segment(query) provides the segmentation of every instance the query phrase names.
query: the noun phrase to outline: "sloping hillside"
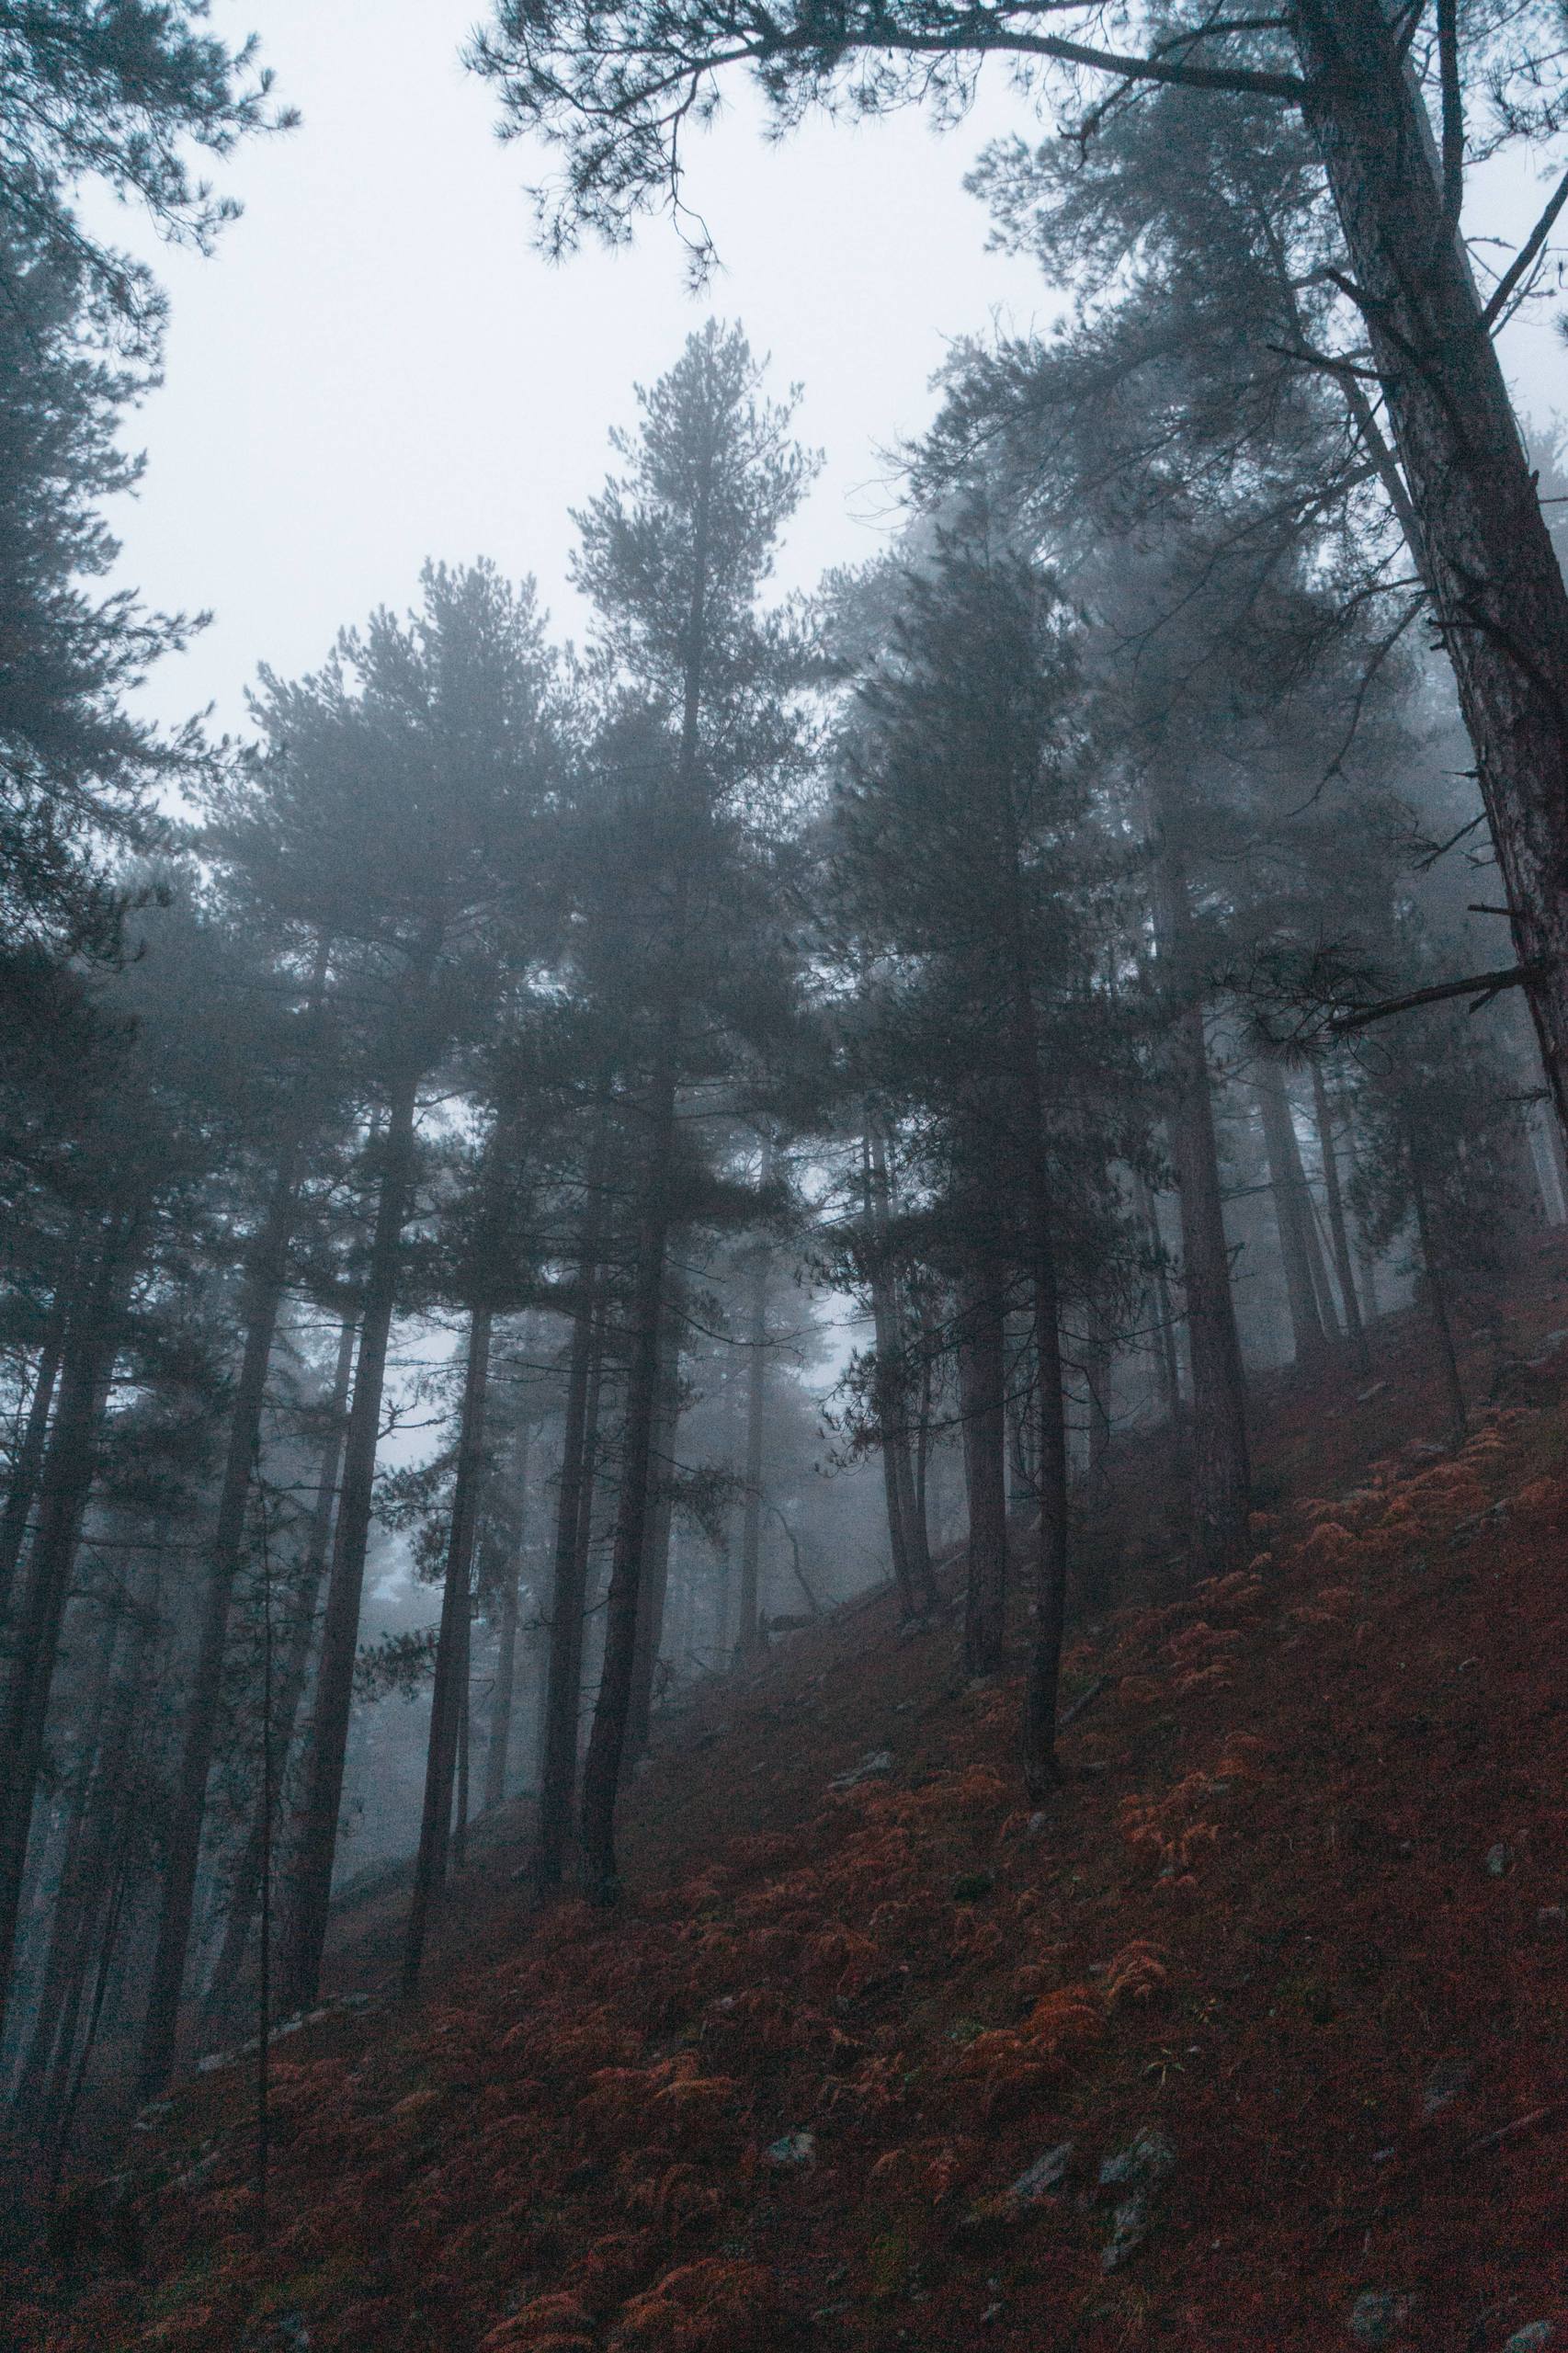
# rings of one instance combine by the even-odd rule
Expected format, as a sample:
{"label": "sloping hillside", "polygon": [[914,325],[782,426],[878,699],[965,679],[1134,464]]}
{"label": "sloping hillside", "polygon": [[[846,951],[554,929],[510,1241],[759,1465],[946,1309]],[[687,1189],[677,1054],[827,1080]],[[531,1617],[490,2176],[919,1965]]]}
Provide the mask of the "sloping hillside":
{"label": "sloping hillside", "polygon": [[745,2348],[1122,2347],[1522,2347],[1568,2340],[1568,1457],[1545,1265],[1540,1290],[1471,1359],[1501,1392],[1457,1455],[1438,1449],[1416,1327],[1388,1336],[1380,1392],[1312,1402],[1282,1384],[1265,1447],[1296,1488],[1257,1523],[1258,1558],[1244,1574],[1112,1618],[1073,1653],[1069,1784],[1041,1814],[1020,1805],[1009,1748],[1017,1687],[960,1688],[949,1629],[898,1641],[879,1607],[821,1631],[673,1733],[631,1809],[631,1900],[614,1916],[570,1904],[534,1920],[508,1884],[504,1845],[435,1961],[426,2006],[332,2020],[277,2047],[268,2245],[253,2244],[248,2068],[214,2072],[140,2135],[133,2184],[142,2247],[79,2241],[71,2270],[21,2278],[17,2344],[62,2353],[134,2347],[514,2353],[744,2353]]}

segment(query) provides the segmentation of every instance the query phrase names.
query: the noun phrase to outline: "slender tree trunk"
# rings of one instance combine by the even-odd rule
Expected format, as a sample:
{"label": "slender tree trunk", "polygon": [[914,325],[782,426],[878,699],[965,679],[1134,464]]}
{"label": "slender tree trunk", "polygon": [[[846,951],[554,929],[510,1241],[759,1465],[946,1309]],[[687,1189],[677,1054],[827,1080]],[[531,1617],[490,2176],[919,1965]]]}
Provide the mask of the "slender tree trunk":
{"label": "slender tree trunk", "polygon": [[542,1893],[560,1886],[571,1836],[577,1768],[588,1536],[590,1532],[602,1343],[598,1326],[599,1207],[596,1188],[585,1217],[565,1407],[541,1749],[539,1843],[535,1864],[535,1882]]}
{"label": "slender tree trunk", "polygon": [[1165,1263],[1165,1247],[1153,1191],[1142,1174],[1134,1176],[1134,1194],[1138,1215],[1151,1241],[1151,1289],[1155,1324],[1153,1354],[1156,1389],[1162,1414],[1179,1444],[1182,1437],[1181,1390],[1176,1339],[1175,1318]]}
{"label": "slender tree trunk", "polygon": [[[305,1688],[322,1585],[325,1574],[341,1460],[357,1325],[352,1316],[342,1323],[331,1397],[329,1431],[323,1450],[297,1593],[279,1663],[277,1682],[275,1752],[279,1760],[278,1789],[294,1745],[298,1719]],[[259,1908],[264,1849],[269,1832],[267,1790],[257,1789],[243,1852],[236,1866],[221,1948],[206,1996],[206,2007],[214,2014],[223,2008],[239,1979]],[[274,1815],[278,1811],[276,1788],[272,1793]]]}
{"label": "slender tree trunk", "polygon": [[243,1558],[251,1484],[259,1452],[267,1378],[286,1282],[303,1139],[298,1129],[281,1156],[263,1224],[250,1256],[244,1315],[244,1341],[230,1422],[197,1655],[187,1711],[137,2079],[138,2102],[144,2103],[162,2093],[173,2064],[192,1920],[207,1793],[222,1705],[223,1662],[234,1587]]}
{"label": "slender tree trunk", "polygon": [[[771,1251],[765,1239],[757,1246],[753,1267],[748,1337],[746,1453],[740,1589],[740,1630],[736,1656],[743,1660],[759,1647],[759,1581],[763,1505],[762,1471],[764,1451],[768,1293]],[[758,1185],[765,1188],[771,1178],[772,1143],[770,1136],[763,1137]]]}
{"label": "slender tree trunk", "polygon": [[968,1561],[964,1628],[964,1662],[970,1676],[994,1675],[1001,1667],[1005,1646],[1007,1564],[1006,1462],[1005,1293],[994,1214],[983,1219],[983,1240],[993,1243],[967,1280],[960,1331],[959,1362],[969,1516]]}
{"label": "slender tree trunk", "polygon": [[888,1252],[884,1157],[881,1163],[885,1181],[879,1188],[876,1172],[881,1144],[869,1118],[862,1142],[863,1188],[871,1255],[869,1275],[876,1363],[873,1405],[880,1435],[891,1555],[903,1616],[912,1619],[919,1610],[912,1563],[903,1482],[901,1478],[902,1437],[892,1367],[896,1347],[897,1321]]}
{"label": "slender tree trunk", "polygon": [[119,1703],[114,1667],[122,1632],[122,1610],[111,1606],[106,1613],[75,1741],[76,1768],[67,1812],[62,1859],[33,2023],[13,2098],[14,2113],[29,2121],[37,2117],[73,1985],[79,1985],[85,1968],[100,1881],[97,1816],[106,1802],[107,1765],[114,1746],[113,1724]]}
{"label": "slender tree trunk", "polygon": [[389,1105],[382,1174],[365,1290],[362,1331],[345,1448],[342,1484],[324,1623],[292,1908],[279,1974],[285,2009],[308,2007],[316,1998],[329,1914],[386,1366],[413,1177],[418,1072],[411,1065],[399,1074]]}
{"label": "slender tree trunk", "polygon": [[472,1616],[462,1628],[455,1785],[449,1855],[449,1872],[460,1873],[466,1866],[467,1834],[470,1818],[470,1773],[472,1721]]}
{"label": "slender tree trunk", "polygon": [[1324,162],[1357,283],[1358,302],[1383,392],[1415,537],[1415,561],[1432,596],[1471,745],[1522,963],[1541,968],[1529,994],[1558,1118],[1568,1124],[1568,592],[1541,514],[1539,494],[1457,223],[1447,210],[1426,111],[1383,0],[1296,0],[1286,15],[1308,83],[1303,110]]}
{"label": "slender tree trunk", "polygon": [[1313,1106],[1324,1179],[1330,1231],[1347,1334],[1358,1366],[1364,1372],[1369,1365],[1366,1337],[1354,1269],[1336,1151],[1332,1107],[1321,1064],[1312,1063]]}
{"label": "slender tree trunk", "polygon": [[37,1494],[48,1436],[50,1415],[60,1370],[64,1337],[72,1312],[77,1270],[78,1245],[74,1240],[53,1295],[44,1330],[32,1394],[0,1518],[0,1622],[9,1609],[14,1582]]}
{"label": "slender tree trunk", "polygon": [[[912,1526],[915,1556],[925,1562],[931,1593],[937,1598],[930,1535],[928,1506],[928,1489],[931,1446],[932,1369],[928,1356],[922,1363],[914,1472],[914,1506]],[[797,1547],[796,1575],[800,1575]]]}
{"label": "slender tree trunk", "polygon": [[0,1790],[0,2024],[9,2001],[33,1812],[43,1762],[45,1725],[81,1529],[97,1468],[99,1438],[141,1222],[134,1216],[104,1227],[97,1245],[97,1263],[65,1340],[58,1404],[40,1475],[38,1524],[15,1635],[0,1745],[6,1770]]}
{"label": "slender tree trunk", "polygon": [[[471,1578],[484,1463],[486,1400],[492,1323],[491,1307],[482,1304],[471,1310],[453,1501],[432,1695],[421,1831],[403,1962],[403,1993],[408,1997],[416,1992],[426,1938],[446,1885],[451,1835],[454,1781],[469,1680]],[[466,1788],[460,1819],[466,1825]]]}
{"label": "slender tree trunk", "polygon": [[1202,1002],[1195,983],[1185,873],[1169,841],[1158,842],[1153,869],[1159,931],[1177,992],[1172,1009],[1169,1051],[1172,1099],[1168,1125],[1178,1199],[1192,1391],[1189,1482],[1193,1561],[1202,1574],[1214,1575],[1243,1563],[1247,1549],[1251,1479],[1245,1409],[1245,1385],[1233,1300]]}
{"label": "slender tree trunk", "polygon": [[666,1013],[650,1090],[647,1174],[638,1222],[629,1324],[630,1345],[621,1465],[609,1583],[605,1606],[605,1643],[600,1684],[583,1774],[580,1832],[585,1886],[595,1901],[608,1904],[619,1893],[614,1835],[616,1808],[631,1711],[641,1591],[649,1529],[653,1431],[657,1413],[664,1296],[670,1218],[669,1188],[675,1136],[678,999]]}
{"label": "slender tree trunk", "polygon": [[1301,1204],[1286,1131],[1290,1125],[1290,1111],[1278,1068],[1265,1063],[1258,1067],[1256,1081],[1281,1259],[1285,1275],[1295,1363],[1310,1369],[1323,1364],[1325,1342],[1308,1253]]}
{"label": "slender tree trunk", "polygon": [[667,1284],[653,1452],[658,1486],[651,1509],[647,1572],[641,1587],[637,1646],[628,1736],[628,1751],[636,1759],[646,1754],[651,1737],[651,1718],[655,1674],[663,1640],[673,1522],[672,1478],[679,1406],[679,1331],[677,1285]]}
{"label": "slender tree trunk", "polygon": [[525,1418],[517,1432],[512,1473],[517,1500],[516,1533],[503,1574],[500,1600],[500,1624],[495,1694],[491,1711],[486,1747],[483,1810],[491,1813],[505,1802],[516,1683],[520,1579],[524,1561],[531,1499],[529,1480],[532,1427]]}
{"label": "slender tree trunk", "polygon": [[1454,1442],[1460,1443],[1467,1433],[1468,1415],[1445,1292],[1432,1235],[1428,1197],[1420,1166],[1419,1152],[1412,1137],[1406,1132],[1404,1145],[1421,1256],[1423,1285],[1437,1342],[1449,1407]]}

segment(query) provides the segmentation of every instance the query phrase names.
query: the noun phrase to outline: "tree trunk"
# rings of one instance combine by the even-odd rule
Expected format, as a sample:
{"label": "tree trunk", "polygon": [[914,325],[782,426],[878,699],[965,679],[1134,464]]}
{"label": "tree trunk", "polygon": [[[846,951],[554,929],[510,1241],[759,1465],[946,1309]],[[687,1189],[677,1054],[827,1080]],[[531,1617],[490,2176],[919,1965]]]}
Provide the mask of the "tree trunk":
{"label": "tree trunk", "polygon": [[500,1625],[495,1691],[491,1711],[486,1745],[483,1811],[491,1813],[505,1802],[517,1675],[517,1643],[519,1611],[519,1593],[530,1506],[529,1474],[532,1427],[526,1418],[517,1430],[512,1475],[517,1495],[517,1528],[508,1560],[504,1570],[500,1601]]}
{"label": "tree trunk", "polygon": [[654,1426],[658,1404],[663,1310],[670,1213],[669,1190],[675,1138],[676,1034],[679,1016],[677,1000],[666,1012],[650,1090],[647,1172],[638,1222],[629,1321],[630,1347],[621,1463],[610,1577],[605,1606],[605,1644],[599,1688],[583,1774],[580,1839],[585,1884],[593,1901],[608,1904],[619,1894],[615,1848],[615,1814],[631,1710],[641,1589],[646,1557]]}
{"label": "tree trunk", "polygon": [[47,1443],[50,1415],[60,1369],[64,1336],[72,1312],[77,1268],[78,1244],[73,1242],[51,1303],[25,1427],[12,1467],[4,1512],[0,1518],[0,1622],[9,1610],[13,1586],[37,1492]]}
{"label": "tree trunk", "polygon": [[[278,1789],[293,1746],[315,1631],[316,1613],[326,1566],[345,1437],[345,1427],[357,1326],[353,1317],[346,1317],[341,1327],[331,1397],[329,1431],[323,1451],[294,1608],[278,1666],[277,1685],[275,1753],[280,1761]],[[257,1790],[244,1849],[234,1874],[222,1941],[205,2000],[209,2012],[222,2011],[238,1982],[259,1906],[264,1853],[271,1827],[267,1812],[269,1793],[277,1813],[277,1789],[270,1793],[264,1787]]]}
{"label": "tree trunk", "polygon": [[102,1229],[95,1266],[65,1338],[58,1404],[40,1475],[38,1522],[14,1643],[0,1746],[7,1767],[0,1793],[0,2024],[9,2002],[32,1817],[43,1760],[46,1718],[84,1516],[96,1472],[101,1424],[121,1334],[122,1313],[141,1220],[133,1216]]}
{"label": "tree trunk", "polygon": [[1468,1415],[1444,1288],[1433,1240],[1428,1199],[1420,1166],[1419,1153],[1413,1139],[1406,1132],[1404,1145],[1421,1256],[1422,1278],[1449,1399],[1454,1444],[1461,1443],[1468,1428]]}
{"label": "tree trunk", "polygon": [[1233,1309],[1202,1002],[1193,972],[1186,878],[1172,845],[1157,843],[1154,879],[1159,931],[1177,992],[1172,1010],[1169,1055],[1172,1099],[1168,1125],[1178,1198],[1192,1390],[1189,1483],[1193,1560],[1202,1575],[1216,1575],[1243,1563],[1247,1551],[1251,1480],[1246,1425],[1244,1377]]}
{"label": "tree trunk", "polygon": [[1328,1209],[1329,1226],[1348,1338],[1358,1368],[1365,1372],[1369,1365],[1365,1331],[1356,1282],[1335,1144],[1333,1112],[1322,1067],[1316,1061],[1312,1064],[1313,1103]]}
{"label": "tree trunk", "polygon": [[1181,1440],[1181,1394],[1174,1313],[1165,1263],[1165,1247],[1152,1188],[1142,1175],[1134,1176],[1134,1196],[1139,1217],[1151,1240],[1151,1290],[1155,1326],[1153,1352],[1155,1370],[1155,1384],[1163,1416],[1177,1441]]}
{"label": "tree trunk", "polygon": [[[886,1238],[888,1222],[885,1185],[885,1160],[872,1122],[868,1119],[862,1141],[863,1187],[870,1252],[869,1279],[876,1364],[873,1406],[880,1438],[892,1563],[903,1616],[913,1619],[919,1608],[913,1573],[900,1456],[901,1437],[892,1367],[896,1347],[896,1317]],[[883,1183],[878,1185],[876,1168],[881,1165]]]}
{"label": "tree trunk", "polygon": [[280,1974],[280,1994],[286,2009],[309,2007],[316,1997],[328,1923],[386,1365],[413,1178],[418,1072],[412,1065],[399,1074],[389,1105],[382,1174],[364,1297],[362,1329],[344,1458],[343,1476],[324,1624],[293,1899]]}
{"label": "tree trunk", "polygon": [[654,1459],[659,1484],[651,1510],[648,1569],[641,1589],[637,1647],[628,1737],[629,1751],[635,1759],[646,1754],[649,1745],[654,1679],[663,1640],[672,1533],[674,1455],[679,1409],[679,1324],[676,1285],[670,1284],[665,1308],[665,1330],[662,1343],[659,1400],[654,1435]]}
{"label": "tree trunk", "polygon": [[289,1247],[293,1230],[303,1135],[297,1131],[281,1156],[263,1224],[250,1255],[245,1290],[244,1349],[231,1415],[198,1650],[189,1695],[164,1873],[163,1892],[137,2078],[139,2106],[161,2095],[172,2067],[189,1941],[206,1800],[222,1704],[224,1654],[234,1586],[243,1557],[252,1476],[258,1461],[267,1377],[287,1278]]}
{"label": "tree trunk", "polygon": [[1538,492],[1458,227],[1447,211],[1426,112],[1383,0],[1295,0],[1286,16],[1309,84],[1303,108],[1327,172],[1416,530],[1415,563],[1429,590],[1453,671],[1507,898],[1519,962],[1540,970],[1529,995],[1558,1118],[1568,1126],[1568,592],[1540,511]]}
{"label": "tree trunk", "polygon": [[68,2039],[74,2040],[74,2015],[69,1996],[86,1968],[101,1881],[97,1818],[106,1801],[107,1763],[114,1749],[114,1722],[125,1680],[123,1667],[118,1688],[114,1670],[125,1613],[111,1604],[106,1616],[82,1713],[75,1771],[67,1811],[62,1853],[33,2024],[13,2097],[13,2113],[28,2124],[37,2120],[64,2017]]}
{"label": "tree trunk", "polygon": [[1320,1367],[1325,1353],[1325,1341],[1307,1248],[1301,1202],[1290,1148],[1290,1112],[1278,1070],[1267,1063],[1258,1068],[1256,1081],[1281,1261],[1285,1275],[1295,1362],[1305,1367]]}
{"label": "tree trunk", "polygon": [[598,1327],[599,1208],[595,1188],[585,1217],[578,1266],[578,1286],[565,1405],[541,1753],[538,1850],[535,1860],[535,1883],[542,1893],[560,1886],[571,1835],[577,1770],[588,1534],[590,1530],[602,1341]]}
{"label": "tree trunk", "polygon": [[960,1319],[959,1362],[969,1516],[963,1661],[968,1674],[978,1677],[998,1672],[1005,1654],[1006,1577],[1005,1291],[999,1253],[999,1238],[992,1234],[994,1219],[986,1219],[987,1237],[998,1240],[998,1247],[983,1257],[965,1285],[967,1294]]}
{"label": "tree trunk", "polygon": [[[485,1419],[492,1316],[488,1304],[471,1310],[452,1509],[433,1685],[421,1829],[403,1962],[402,1987],[405,1998],[416,1993],[426,1940],[446,1885],[451,1832],[454,1780],[469,1677],[472,1569],[484,1463]],[[461,1818],[466,1825],[466,1788]]]}
{"label": "tree trunk", "polygon": [[[743,1528],[737,1658],[743,1660],[759,1646],[759,1580],[763,1506],[762,1472],[764,1447],[768,1294],[771,1252],[766,1239],[758,1242],[754,1261],[748,1337],[745,1489]],[[767,1188],[772,1174],[772,1137],[763,1136],[758,1188]]]}

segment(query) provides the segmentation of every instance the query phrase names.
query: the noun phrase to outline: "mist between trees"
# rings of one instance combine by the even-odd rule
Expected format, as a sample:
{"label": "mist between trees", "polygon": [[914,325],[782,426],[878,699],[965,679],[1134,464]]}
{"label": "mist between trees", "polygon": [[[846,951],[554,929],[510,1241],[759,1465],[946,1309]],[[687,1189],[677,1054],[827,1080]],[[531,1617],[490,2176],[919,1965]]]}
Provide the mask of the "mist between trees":
{"label": "mist between trees", "polygon": [[[1031,1597],[1019,1786],[1042,1803],[1054,1785],[1059,1663],[1068,1620],[1248,1558],[1247,1389],[1276,1369],[1362,1365],[1379,1317],[1424,1316],[1462,1431],[1456,1334],[1565,1204],[1559,1078],[1568,1038],[1568,602],[1550,526],[1568,491],[1550,448],[1525,449],[1489,338],[1545,264],[1551,223],[1482,290],[1460,233],[1466,156],[1560,128],[1538,23],[1329,0],[1255,27],[1163,15],[1135,55],[1100,56],[1070,8],[988,12],[717,17],[682,10],[503,9],[475,54],[516,127],[556,141],[567,165],[553,235],[618,228],[680,186],[676,104],[749,62],[779,111],[960,97],[978,52],[1003,51],[1078,134],[992,148],[974,173],[997,232],[1074,299],[1059,332],[955,350],[932,431],[904,453],[907,522],[878,560],[789,599],[769,573],[817,463],[738,324],[705,324],[652,387],[607,387],[611,473],[575,522],[590,636],[578,652],[492,563],[428,564],[412,612],[375,611],[297,680],[260,671],[241,744],[142,724],[129,692],[190,626],[91,589],[115,554],[99,509],[131,475],[115,437],[160,358],[156,287],[78,229],[71,193],[96,174],[200,243],[222,220],[180,157],[279,124],[263,81],[172,10],[61,8],[53,34],[0,24],[0,313],[3,1145],[5,1788],[0,1793],[0,1985],[15,2133],[59,2170],[75,2130],[159,2095],[182,2055],[319,1996],[335,1890],[400,1866],[409,1992],[479,1816],[526,1801],[540,1901],[566,1885],[618,1900],[617,1803],[663,1721],[818,1616],[891,1581],[911,1622],[948,1619],[968,1675],[998,1671],[1010,1580]],[[1105,1504],[1116,1456],[1160,1447],[1186,1498],[1165,1538],[1134,1552]]]}

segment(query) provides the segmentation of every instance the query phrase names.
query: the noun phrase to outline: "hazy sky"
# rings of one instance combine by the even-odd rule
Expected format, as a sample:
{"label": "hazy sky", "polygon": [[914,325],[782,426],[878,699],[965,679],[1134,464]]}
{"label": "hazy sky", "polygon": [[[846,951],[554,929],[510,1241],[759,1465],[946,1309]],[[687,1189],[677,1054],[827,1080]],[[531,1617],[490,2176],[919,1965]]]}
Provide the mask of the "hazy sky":
{"label": "hazy sky", "polygon": [[[480,0],[215,0],[214,20],[233,38],[254,27],[302,128],[242,153],[220,175],[246,208],[210,261],[155,251],[173,304],[165,384],[131,424],[151,461],[141,496],[116,517],[126,547],[121,574],[163,608],[212,608],[214,623],[183,661],[164,664],[149,689],[154,708],[173,719],[211,700],[223,726],[243,724],[243,688],[261,659],[291,675],[320,661],[339,624],[412,600],[422,559],[492,556],[511,574],[533,571],[564,630],[582,625],[564,577],[573,535],[568,514],[604,477],[608,426],[633,421],[632,382],[657,377],[709,308],[742,321],[779,382],[802,381],[801,432],[829,460],[788,549],[785,577],[807,585],[825,565],[874,553],[891,506],[877,450],[931,415],[928,381],[949,339],[1002,317],[1020,327],[1056,307],[1033,267],[985,252],[985,215],[960,181],[984,138],[1025,119],[999,74],[965,126],[939,138],[914,115],[858,130],[819,124],[777,149],[764,145],[745,98],[692,152],[691,196],[715,234],[726,267],[708,297],[690,299],[674,232],[649,222],[631,250],[549,266],[532,252],[526,186],[540,159],[494,138],[491,96],[457,61]],[[1534,408],[1551,407],[1566,355],[1540,322],[1516,335],[1514,356]],[[1517,232],[1538,200],[1525,163],[1510,165],[1495,225]],[[148,239],[128,222],[118,232],[146,251]]]}

